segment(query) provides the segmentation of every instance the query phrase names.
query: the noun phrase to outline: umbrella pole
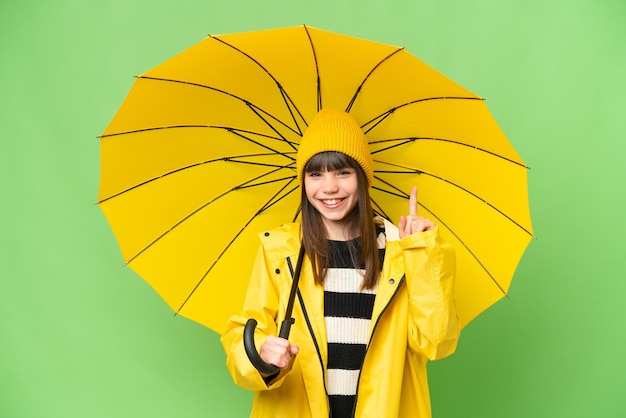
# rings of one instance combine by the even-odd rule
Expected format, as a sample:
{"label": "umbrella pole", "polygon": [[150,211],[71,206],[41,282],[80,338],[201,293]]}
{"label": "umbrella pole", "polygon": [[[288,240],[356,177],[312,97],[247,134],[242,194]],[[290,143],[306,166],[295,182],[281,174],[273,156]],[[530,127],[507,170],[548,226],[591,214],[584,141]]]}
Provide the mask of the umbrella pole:
{"label": "umbrella pole", "polygon": [[[270,375],[278,373],[280,369],[276,366],[271,364],[265,363],[260,356],[257,351],[254,339],[254,334],[257,324],[256,319],[250,318],[246,323],[244,330],[244,347],[247,355],[250,361],[256,369],[265,374]],[[294,318],[292,316],[292,312],[303,262],[305,250],[303,245],[301,244],[295,271],[293,278],[290,294],[284,320],[282,321],[279,333],[280,338],[288,339],[291,326],[294,322]]]}

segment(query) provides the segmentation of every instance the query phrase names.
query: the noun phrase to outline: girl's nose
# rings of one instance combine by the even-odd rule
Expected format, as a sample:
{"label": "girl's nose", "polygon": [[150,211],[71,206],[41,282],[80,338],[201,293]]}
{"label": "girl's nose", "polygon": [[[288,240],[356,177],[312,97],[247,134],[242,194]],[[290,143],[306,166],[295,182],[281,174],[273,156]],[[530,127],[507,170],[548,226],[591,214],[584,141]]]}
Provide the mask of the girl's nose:
{"label": "girl's nose", "polygon": [[335,192],[337,189],[337,181],[333,173],[327,171],[323,177],[323,191],[327,192],[327,193],[331,192]]}

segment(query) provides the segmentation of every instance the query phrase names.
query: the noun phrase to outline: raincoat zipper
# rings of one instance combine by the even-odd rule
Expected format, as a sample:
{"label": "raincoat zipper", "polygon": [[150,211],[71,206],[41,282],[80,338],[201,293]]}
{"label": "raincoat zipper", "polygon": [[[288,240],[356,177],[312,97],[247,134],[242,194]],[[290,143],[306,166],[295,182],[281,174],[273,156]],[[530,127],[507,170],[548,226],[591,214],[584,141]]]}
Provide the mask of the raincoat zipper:
{"label": "raincoat zipper", "polygon": [[361,363],[361,365],[358,379],[357,380],[356,394],[355,399],[353,410],[351,416],[354,418],[356,413],[356,409],[358,401],[359,387],[361,379],[363,366],[372,341],[378,325],[382,317],[398,293],[401,287],[405,281],[405,276],[403,276],[397,286],[394,292],[381,312],[378,317],[374,325],[370,339],[367,345],[365,354]]}
{"label": "raincoat zipper", "polygon": [[[330,418],[330,405],[326,383],[326,376],[325,369],[319,346],[311,325],[304,303],[301,293],[299,289],[297,289],[297,295],[303,314],[305,321],[315,347],[320,364],[321,369],[323,378],[323,383],[324,391],[326,395],[327,404],[327,408],[329,412],[329,418]],[[293,280],[294,274],[294,270],[291,262],[291,258],[287,256],[287,263]]]}

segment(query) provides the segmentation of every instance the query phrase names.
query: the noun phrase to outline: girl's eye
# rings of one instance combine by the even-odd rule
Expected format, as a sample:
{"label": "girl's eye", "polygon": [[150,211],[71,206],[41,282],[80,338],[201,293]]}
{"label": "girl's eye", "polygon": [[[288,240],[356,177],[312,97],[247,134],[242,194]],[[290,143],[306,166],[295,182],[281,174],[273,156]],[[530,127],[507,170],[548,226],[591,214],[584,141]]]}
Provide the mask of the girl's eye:
{"label": "girl's eye", "polygon": [[311,172],[307,173],[307,176],[312,177],[319,177],[320,175],[320,173],[318,172]]}

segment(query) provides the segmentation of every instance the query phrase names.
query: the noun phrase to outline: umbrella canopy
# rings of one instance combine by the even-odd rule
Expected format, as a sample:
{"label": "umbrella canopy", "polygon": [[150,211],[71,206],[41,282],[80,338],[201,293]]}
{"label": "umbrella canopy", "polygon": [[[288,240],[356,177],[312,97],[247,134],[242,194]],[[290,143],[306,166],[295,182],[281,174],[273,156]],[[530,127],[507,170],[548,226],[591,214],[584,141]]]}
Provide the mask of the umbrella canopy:
{"label": "umbrella canopy", "polygon": [[420,213],[438,222],[443,236],[457,247],[457,307],[463,326],[506,294],[517,265],[532,235],[527,194],[527,168],[500,129],[481,98],[412,56],[406,49],[303,26],[210,37],[137,78],[126,100],[101,136],[101,175],[98,201],[116,237],[127,264],[146,280],[176,313],[196,321],[220,333],[229,315],[240,311],[256,250],[258,233],[298,218],[300,192],[295,170],[295,154],[308,121],[323,107],[339,108],[352,114],[365,131],[374,160],[374,180],[370,192],[376,213],[396,222],[408,209],[408,193],[413,185],[418,185]]}

